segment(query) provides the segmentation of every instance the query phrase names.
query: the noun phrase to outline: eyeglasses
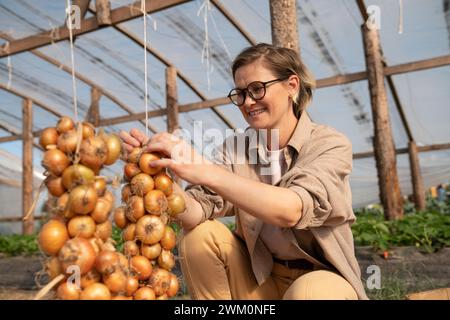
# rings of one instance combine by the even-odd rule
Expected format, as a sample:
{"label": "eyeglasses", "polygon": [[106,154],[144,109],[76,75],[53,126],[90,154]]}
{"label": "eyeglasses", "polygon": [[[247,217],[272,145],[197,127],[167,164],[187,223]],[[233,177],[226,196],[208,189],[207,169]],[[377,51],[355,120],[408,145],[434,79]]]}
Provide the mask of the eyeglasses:
{"label": "eyeglasses", "polygon": [[286,80],[288,78],[279,78],[265,82],[257,81],[251,82],[245,89],[241,89],[237,88],[233,89],[229,92],[228,97],[233,104],[237,106],[242,106],[246,99],[247,93],[254,101],[263,99],[266,93],[266,87],[270,84],[277,82]]}

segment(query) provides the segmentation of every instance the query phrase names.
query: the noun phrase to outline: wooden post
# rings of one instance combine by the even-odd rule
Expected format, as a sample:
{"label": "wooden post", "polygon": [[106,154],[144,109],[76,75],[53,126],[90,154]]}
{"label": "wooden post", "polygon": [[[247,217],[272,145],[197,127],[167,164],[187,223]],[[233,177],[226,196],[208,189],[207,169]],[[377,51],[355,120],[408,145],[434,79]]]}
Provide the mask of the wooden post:
{"label": "wooden post", "polygon": [[410,165],[411,174],[412,180],[414,201],[415,203],[416,209],[421,210],[425,209],[426,204],[425,199],[425,192],[420,167],[418,154],[418,150],[415,141],[410,141],[408,146]]}
{"label": "wooden post", "polygon": [[[23,102],[23,122],[22,126],[23,134],[23,151],[22,158],[23,162],[22,177],[22,214],[24,218],[32,205],[33,199],[33,148],[32,119],[33,113],[32,106],[32,101],[26,98]],[[22,223],[22,233],[28,235],[33,233],[34,225],[34,218],[32,213],[29,218]]]}
{"label": "wooden post", "polygon": [[111,13],[111,9],[109,0],[96,0],[96,12],[97,22],[99,26],[110,25],[112,24]]}
{"label": "wooden post", "polygon": [[166,68],[166,93],[167,115],[167,128],[168,132],[172,132],[178,128],[179,128],[179,120],[178,122],[179,114],[179,110],[177,94],[177,86],[176,82],[177,76],[177,71],[175,67],[171,66]]}
{"label": "wooden post", "polygon": [[270,0],[271,29],[272,35],[272,43],[275,45],[292,49],[299,52],[299,39],[297,27],[297,15],[296,0]]}
{"label": "wooden post", "polygon": [[389,220],[402,218],[403,214],[403,200],[399,185],[396,163],[396,159],[395,148],[391,129],[384,78],[383,69],[378,30],[374,28],[371,30],[363,23],[362,30],[368,79],[372,110],[372,116],[374,124],[374,151],[378,174],[378,180],[380,191],[380,196],[384,211],[385,218]]}
{"label": "wooden post", "polygon": [[99,127],[100,122],[99,102],[102,95],[101,91],[97,88],[92,86],[91,91],[91,103],[88,111],[86,115],[86,121],[91,122],[95,127]]}

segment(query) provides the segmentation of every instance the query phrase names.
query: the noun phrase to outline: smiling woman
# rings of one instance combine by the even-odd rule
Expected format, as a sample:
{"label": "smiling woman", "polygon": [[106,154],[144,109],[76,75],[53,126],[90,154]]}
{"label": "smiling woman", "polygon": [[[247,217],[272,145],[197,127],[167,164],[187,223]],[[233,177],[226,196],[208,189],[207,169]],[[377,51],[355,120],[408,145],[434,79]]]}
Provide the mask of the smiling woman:
{"label": "smiling woman", "polygon": [[[159,133],[149,138],[147,152],[160,152],[164,157],[150,165],[169,168],[172,172],[190,183],[184,193],[175,183],[174,190],[184,195],[187,210],[177,216],[185,230],[185,234],[179,245],[181,266],[191,298],[199,299],[367,299],[360,277],[360,272],[353,248],[353,239],[350,227],[355,218],[351,207],[351,192],[348,178],[352,167],[351,145],[347,138],[332,128],[313,123],[305,110],[312,97],[313,79],[295,51],[267,44],[258,44],[242,51],[231,66],[236,87],[228,95],[232,103],[238,106],[249,127],[245,132],[231,135],[218,150],[218,157],[212,162],[202,157],[186,142],[168,133]],[[122,132],[121,136],[128,151],[146,141],[148,137],[133,129],[130,133]],[[215,218],[236,215],[236,232],[232,233]],[[256,164],[252,159],[257,153]]]}

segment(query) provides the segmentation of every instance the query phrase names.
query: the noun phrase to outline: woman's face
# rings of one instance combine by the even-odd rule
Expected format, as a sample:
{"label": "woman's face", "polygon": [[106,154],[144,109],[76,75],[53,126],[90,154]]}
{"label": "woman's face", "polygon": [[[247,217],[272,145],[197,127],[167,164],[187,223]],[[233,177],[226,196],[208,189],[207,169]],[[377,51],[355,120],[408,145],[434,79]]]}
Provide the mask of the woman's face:
{"label": "woman's face", "polygon": [[[247,92],[244,104],[239,107],[245,119],[250,126],[255,129],[270,129],[281,128],[289,122],[286,121],[292,121],[293,116],[296,120],[293,110],[291,101],[288,97],[298,90],[298,83],[294,76],[292,76],[284,81],[275,82],[267,85],[265,96],[260,100],[253,100]],[[264,82],[273,80],[279,78],[260,61],[256,62],[243,66],[236,70],[235,75],[235,82],[236,88],[242,89],[246,88],[251,82],[258,81]],[[293,88],[291,81],[297,82],[297,88]]]}

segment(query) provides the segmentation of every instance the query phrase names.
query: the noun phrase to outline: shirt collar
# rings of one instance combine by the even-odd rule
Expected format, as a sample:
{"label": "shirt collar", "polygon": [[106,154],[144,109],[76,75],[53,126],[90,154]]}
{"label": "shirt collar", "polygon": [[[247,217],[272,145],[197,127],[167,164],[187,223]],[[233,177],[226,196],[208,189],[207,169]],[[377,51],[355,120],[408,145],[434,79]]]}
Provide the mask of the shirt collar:
{"label": "shirt collar", "polygon": [[[312,128],[312,123],[310,118],[306,111],[303,111],[299,119],[292,135],[287,145],[292,147],[298,154],[305,143],[310,137]],[[261,141],[258,141],[258,131],[253,129],[249,127],[245,131],[249,130],[248,136],[249,138],[249,151],[257,149],[258,155],[263,165],[264,164],[269,164],[270,162],[267,156],[267,151],[266,144]]]}

